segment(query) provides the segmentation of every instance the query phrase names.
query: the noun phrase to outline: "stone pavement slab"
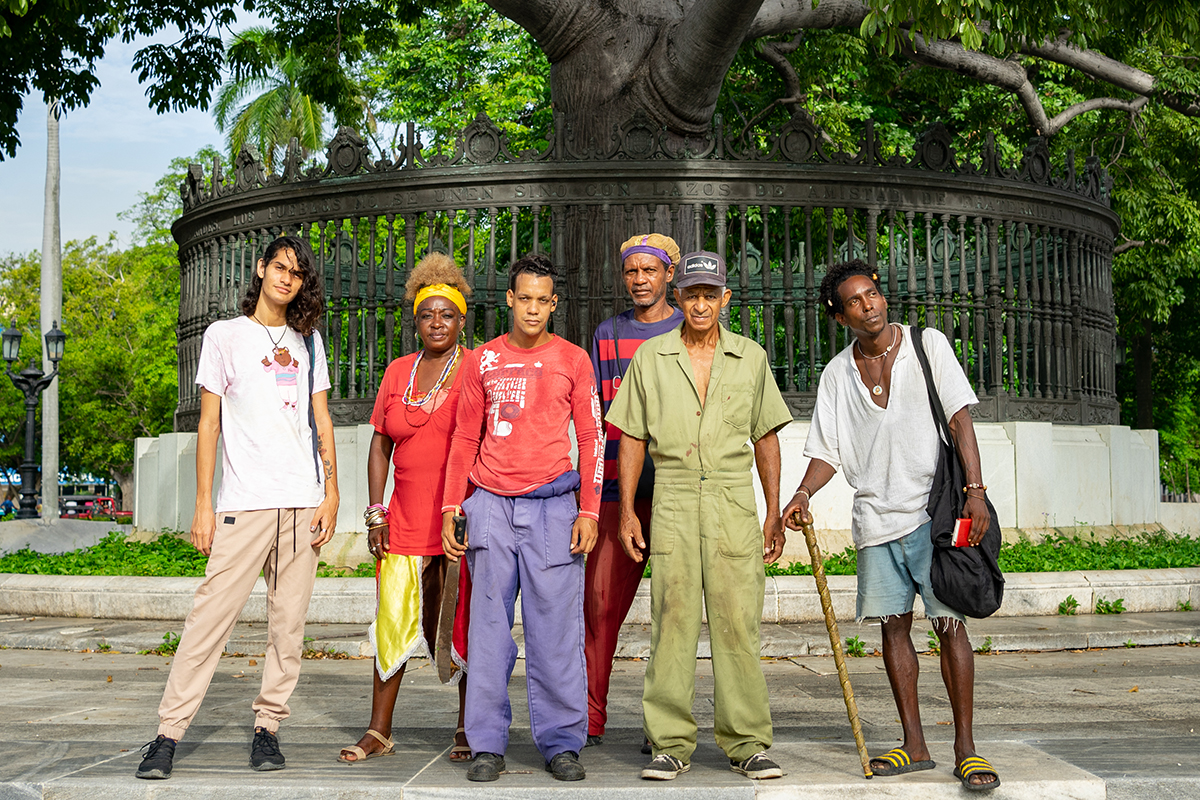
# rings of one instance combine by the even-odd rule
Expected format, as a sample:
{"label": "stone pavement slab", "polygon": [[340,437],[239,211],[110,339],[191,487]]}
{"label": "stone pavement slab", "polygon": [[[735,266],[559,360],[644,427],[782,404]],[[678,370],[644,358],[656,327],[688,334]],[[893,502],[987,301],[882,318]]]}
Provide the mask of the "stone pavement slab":
{"label": "stone pavement slab", "polygon": [[[923,720],[937,769],[898,778],[865,781],[851,740],[832,659],[826,655],[763,660],[776,730],[772,754],[788,774],[783,779],[755,784],[735,774],[713,742],[712,662],[698,661],[694,713],[701,732],[692,771],[667,785],[640,781],[640,697],[645,661],[618,660],[614,667],[605,742],[581,754],[590,776],[580,784],[561,784],[549,777],[531,742],[524,688],[524,663],[518,662],[510,687],[514,722],[508,758],[509,774],[483,787],[464,780],[465,767],[446,760],[456,713],[457,689],[438,684],[433,666],[421,658],[409,664],[394,718],[398,754],[357,765],[337,763],[337,749],[361,736],[369,715],[372,662],[368,659],[306,661],[280,737],[289,768],[275,773],[255,773],[247,766],[254,699],[263,661],[250,655],[222,658],[200,714],[179,748],[174,776],[167,782],[134,780],[140,745],[153,737],[158,701],[172,660],[168,657],[38,650],[3,650],[0,661],[0,800],[11,798],[292,798],[417,799],[565,797],[602,800],[639,800],[649,795],[670,800],[734,800],[831,797],[962,798],[963,790],[951,776],[953,727],[935,656],[919,657]],[[987,655],[976,658],[975,737],[979,751],[1000,769],[1003,783],[992,798],[1106,798],[1171,800],[1200,796],[1194,759],[1200,739],[1200,654],[1197,647],[1171,647]],[[881,658],[867,657],[847,660],[871,753],[894,747],[900,732]]]}

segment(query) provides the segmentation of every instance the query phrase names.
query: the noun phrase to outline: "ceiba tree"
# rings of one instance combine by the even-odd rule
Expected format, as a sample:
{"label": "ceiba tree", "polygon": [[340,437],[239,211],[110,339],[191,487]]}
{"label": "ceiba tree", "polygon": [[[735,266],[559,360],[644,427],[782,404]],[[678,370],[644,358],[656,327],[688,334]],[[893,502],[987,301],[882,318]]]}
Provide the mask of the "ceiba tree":
{"label": "ceiba tree", "polygon": [[[552,64],[552,99],[579,136],[603,136],[638,107],[646,110],[654,121],[681,135],[705,130],[710,123],[725,74],[742,44],[764,37],[763,57],[783,59],[788,45],[768,38],[810,30],[851,27],[922,64],[943,68],[1010,91],[1019,99],[1034,132],[1051,137],[1077,115],[1102,108],[1135,113],[1154,102],[1186,115],[1200,117],[1200,1],[1142,4],[1118,0],[965,0],[959,3],[921,0],[488,0],[490,6],[528,30]],[[105,0],[81,4],[74,0],[11,0],[0,5],[0,145],[12,156],[18,143],[15,128],[23,94],[34,88],[69,109],[86,104],[95,85],[94,68],[109,38],[151,33],[171,24],[183,32],[178,42],[146,46],[134,60],[152,107],[161,112],[191,107],[207,108],[221,76],[221,32],[234,22],[237,5],[252,8],[275,24],[276,31],[310,59],[331,61],[331,70],[315,70],[305,93],[329,109],[346,103],[341,80],[321,81],[321,74],[337,75],[334,61],[351,61],[389,42],[388,20],[416,20],[424,10],[454,2],[407,0],[183,0],[163,6],[155,0]],[[1042,62],[1059,63],[1096,80],[1095,95],[1050,116],[1036,87],[1035,73]],[[1091,49],[1088,43],[1102,40],[1105,49]]]}
{"label": "ceiba tree", "polygon": [[[635,107],[645,109],[653,120],[678,133],[702,132],[709,126],[725,75],[740,47],[747,41],[808,30],[851,27],[883,40],[889,51],[898,51],[918,63],[946,69],[1013,92],[1020,101],[1036,134],[1052,136],[1077,115],[1102,108],[1135,112],[1154,101],[1190,116],[1200,116],[1200,74],[1195,68],[1200,29],[1200,5],[1193,2],[1145,5],[1122,2],[1049,2],[1033,0],[1002,5],[983,0],[951,4],[933,0],[818,0],[607,0],[487,0],[491,6],[526,29],[550,59],[553,103],[575,126],[602,135],[606,124],[626,118]],[[1039,61],[1058,62],[1096,80],[1097,95],[1049,116],[1031,78]],[[1104,36],[1131,56],[1129,63],[1088,47],[1088,41]],[[1161,68],[1158,74],[1136,65],[1148,43],[1153,41]],[[788,43],[766,42],[763,57],[778,62]]]}

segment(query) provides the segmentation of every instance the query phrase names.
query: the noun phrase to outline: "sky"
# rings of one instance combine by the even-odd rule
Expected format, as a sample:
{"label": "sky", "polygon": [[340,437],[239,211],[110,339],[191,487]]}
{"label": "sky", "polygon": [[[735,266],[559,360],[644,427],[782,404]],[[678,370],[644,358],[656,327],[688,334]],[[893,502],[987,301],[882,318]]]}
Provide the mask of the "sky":
{"label": "sky", "polygon": [[[131,71],[134,53],[150,41],[171,42],[175,37],[165,33],[152,39],[143,38],[126,45],[116,40],[107,45],[105,58],[96,64],[99,83],[87,107],[73,110],[60,121],[61,197],[61,242],[95,236],[104,240],[113,231],[124,246],[131,243],[132,223],[117,218],[118,213],[136,204],[139,192],[150,191],[174,158],[191,155],[207,144],[222,148],[225,139],[217,130],[209,112],[197,110],[159,115],[149,108],[144,88]],[[0,218],[4,235],[0,243],[0,256],[9,252],[24,253],[41,249],[46,157],[46,109],[39,94],[27,96],[18,124],[21,143],[15,158],[0,161]]]}

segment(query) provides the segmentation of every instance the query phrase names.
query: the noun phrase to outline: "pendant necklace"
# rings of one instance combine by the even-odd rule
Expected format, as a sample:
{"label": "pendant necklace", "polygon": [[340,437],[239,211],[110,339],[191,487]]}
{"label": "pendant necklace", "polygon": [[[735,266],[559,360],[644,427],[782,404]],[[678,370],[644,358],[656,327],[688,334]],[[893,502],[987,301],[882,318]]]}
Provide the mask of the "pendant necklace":
{"label": "pendant necklace", "polygon": [[[863,350],[860,342],[856,342],[858,345],[859,352],[864,361],[881,359],[886,357],[892,350],[896,342],[895,327],[890,325],[892,332],[891,342],[882,354],[871,356],[867,356]],[[878,381],[871,375],[864,362],[864,372],[866,372],[868,379],[874,384],[871,393],[875,396],[879,396],[883,393],[882,384],[886,364],[881,368]]]}

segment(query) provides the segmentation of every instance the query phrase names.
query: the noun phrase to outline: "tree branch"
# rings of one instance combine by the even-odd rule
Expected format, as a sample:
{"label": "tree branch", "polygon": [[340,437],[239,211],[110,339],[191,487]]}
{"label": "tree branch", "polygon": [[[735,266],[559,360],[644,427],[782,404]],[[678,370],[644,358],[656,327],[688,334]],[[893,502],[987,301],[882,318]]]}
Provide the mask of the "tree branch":
{"label": "tree branch", "polygon": [[955,72],[982,82],[1005,89],[1016,94],[1033,126],[1039,134],[1046,135],[1051,124],[1043,106],[1023,67],[1017,62],[994,57],[982,52],[966,50],[959,44],[950,40],[939,40],[928,44],[920,34],[910,39],[906,34],[900,37],[902,52],[911,59],[919,63]]}
{"label": "tree branch", "polygon": [[1050,119],[1046,135],[1052,135],[1058,132],[1073,118],[1087,112],[1104,109],[1121,110],[1134,114],[1140,112],[1150,99],[1144,96],[1131,101],[1108,97],[1092,99],[1078,103],[1066,109]]}
{"label": "tree branch", "polygon": [[661,102],[671,114],[686,124],[701,127],[708,125],[726,74],[764,0],[740,0],[736,3],[725,0],[697,0],[685,13],[683,19],[665,38],[665,46],[659,46],[653,54],[650,65],[651,84]]}
{"label": "tree branch", "polygon": [[764,0],[747,34],[748,39],[787,33],[801,28],[824,29],[839,27],[858,27],[870,9],[858,0],[822,0],[814,9],[812,0]]}
{"label": "tree branch", "polygon": [[484,0],[496,11],[524,28],[534,39],[553,65],[571,51],[578,42],[583,41],[608,18],[607,4],[595,3],[590,0]]}
{"label": "tree branch", "polygon": [[[747,122],[737,139],[741,139],[777,106],[784,105],[794,114],[801,114],[812,123],[812,121],[803,104],[806,99],[797,73],[787,56],[798,49],[804,38],[804,32],[800,31],[788,42],[762,41],[756,55],[776,69],[785,85],[785,94],[774,100]],[[827,142],[832,142],[831,137],[822,129],[820,133],[822,139]]]}
{"label": "tree branch", "polygon": [[785,104],[794,112],[798,110],[804,96],[801,88],[800,81],[795,69],[786,56],[795,51],[803,40],[805,34],[801,31],[795,35],[791,41],[787,42],[763,41],[759,50],[755,51],[757,56],[775,68],[785,85],[785,95],[774,102]]}
{"label": "tree branch", "polygon": [[1065,32],[1056,39],[1038,44],[1024,43],[1019,50],[1024,54],[1038,57],[1070,67],[1099,80],[1145,97],[1151,97],[1166,106],[1187,116],[1200,116],[1200,100],[1179,95],[1160,88],[1154,75],[1094,51],[1083,50],[1069,43]]}
{"label": "tree branch", "polygon": [[1031,124],[1039,135],[1052,136],[1060,132],[1065,125],[1077,116],[1092,111],[1104,109],[1120,110],[1135,114],[1142,110],[1149,100],[1143,96],[1131,101],[1110,97],[1094,98],[1072,105],[1050,119],[1035,88],[1029,80],[1026,70],[1016,61],[1000,59],[982,52],[966,50],[954,40],[940,40],[928,43],[918,34],[913,40],[901,36],[901,49],[913,60],[927,65],[949,70],[1015,93],[1025,110]]}

